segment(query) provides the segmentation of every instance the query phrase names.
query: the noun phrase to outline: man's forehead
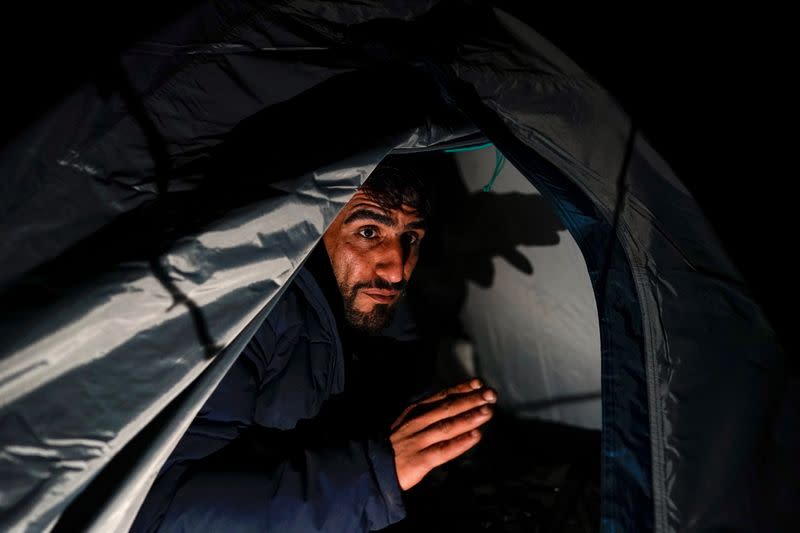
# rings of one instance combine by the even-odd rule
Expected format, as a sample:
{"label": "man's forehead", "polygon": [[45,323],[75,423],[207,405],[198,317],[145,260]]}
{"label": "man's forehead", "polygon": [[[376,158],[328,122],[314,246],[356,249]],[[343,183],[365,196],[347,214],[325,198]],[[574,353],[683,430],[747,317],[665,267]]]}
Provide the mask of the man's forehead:
{"label": "man's forehead", "polygon": [[342,213],[345,217],[360,210],[374,211],[382,214],[390,218],[396,223],[402,218],[406,222],[404,223],[422,221],[422,218],[417,210],[413,207],[407,204],[403,204],[398,208],[388,208],[382,205],[369,195],[361,191],[357,191],[353,197],[344,208]]}

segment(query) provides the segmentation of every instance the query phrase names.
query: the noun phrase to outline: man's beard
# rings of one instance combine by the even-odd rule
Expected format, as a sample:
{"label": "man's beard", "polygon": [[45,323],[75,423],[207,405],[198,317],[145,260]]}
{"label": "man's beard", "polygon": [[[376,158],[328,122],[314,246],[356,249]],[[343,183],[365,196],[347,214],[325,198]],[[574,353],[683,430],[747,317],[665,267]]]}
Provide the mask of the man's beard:
{"label": "man's beard", "polygon": [[364,333],[371,334],[378,334],[389,326],[394,316],[399,299],[403,294],[402,291],[397,300],[390,304],[375,304],[371,312],[366,312],[360,311],[355,308],[355,301],[359,291],[364,288],[379,288],[383,289],[394,288],[391,284],[377,283],[357,283],[346,292],[347,296],[344,300],[344,304],[345,318],[349,325],[355,329]]}

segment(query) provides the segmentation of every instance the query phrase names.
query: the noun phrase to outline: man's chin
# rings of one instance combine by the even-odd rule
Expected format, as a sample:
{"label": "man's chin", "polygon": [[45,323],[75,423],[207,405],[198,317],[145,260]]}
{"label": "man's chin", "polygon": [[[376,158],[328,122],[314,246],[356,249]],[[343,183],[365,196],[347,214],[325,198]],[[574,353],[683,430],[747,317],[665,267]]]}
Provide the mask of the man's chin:
{"label": "man's chin", "polygon": [[374,304],[369,311],[363,311],[353,307],[346,309],[346,318],[349,325],[353,328],[361,332],[369,334],[378,334],[389,326],[394,316],[396,305],[380,304]]}

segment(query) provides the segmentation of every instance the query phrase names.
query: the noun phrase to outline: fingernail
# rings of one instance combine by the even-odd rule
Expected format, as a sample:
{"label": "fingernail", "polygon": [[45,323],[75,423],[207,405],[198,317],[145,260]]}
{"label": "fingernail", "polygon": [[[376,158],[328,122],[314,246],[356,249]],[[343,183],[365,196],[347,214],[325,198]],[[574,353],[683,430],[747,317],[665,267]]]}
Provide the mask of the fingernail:
{"label": "fingernail", "polygon": [[474,429],[470,431],[470,436],[474,438],[478,437],[480,434],[480,432],[476,429]]}
{"label": "fingernail", "polygon": [[485,405],[481,407],[479,411],[481,415],[487,415],[491,412],[490,411],[489,407],[485,406]]}
{"label": "fingernail", "polygon": [[495,402],[496,400],[496,394],[491,390],[487,390],[483,392],[482,396],[486,401],[491,402]]}
{"label": "fingernail", "polygon": [[476,379],[474,379],[470,382],[470,386],[474,389],[478,389],[481,388],[482,384],[480,380]]}

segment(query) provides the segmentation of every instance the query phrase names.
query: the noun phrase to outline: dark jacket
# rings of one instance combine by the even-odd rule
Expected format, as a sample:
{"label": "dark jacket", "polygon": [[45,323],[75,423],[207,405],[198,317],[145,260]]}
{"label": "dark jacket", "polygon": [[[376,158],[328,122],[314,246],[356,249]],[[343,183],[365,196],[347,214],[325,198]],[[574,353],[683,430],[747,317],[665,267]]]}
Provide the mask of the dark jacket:
{"label": "dark jacket", "polygon": [[405,517],[388,431],[376,432],[376,425],[355,415],[344,394],[346,367],[352,366],[345,354],[334,311],[319,284],[307,268],[302,268],[268,317],[203,408],[162,469],[136,519],[132,531],[207,531],[354,532],[380,529]]}

